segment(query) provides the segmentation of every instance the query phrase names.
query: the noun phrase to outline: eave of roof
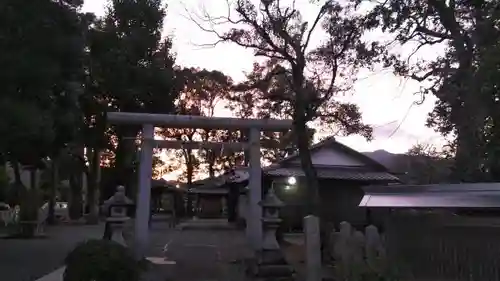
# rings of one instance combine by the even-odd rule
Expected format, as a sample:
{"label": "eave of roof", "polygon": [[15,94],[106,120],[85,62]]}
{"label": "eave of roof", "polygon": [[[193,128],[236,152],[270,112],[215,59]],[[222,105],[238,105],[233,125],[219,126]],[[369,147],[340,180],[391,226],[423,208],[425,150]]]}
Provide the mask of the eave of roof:
{"label": "eave of roof", "polygon": [[[378,182],[398,182],[399,180],[397,177],[387,172],[373,171],[368,171],[360,169],[346,169],[324,168],[315,168],[319,179],[325,179],[348,180],[355,181]],[[286,177],[303,177],[305,174],[300,167],[287,167],[285,168],[276,168],[265,172],[266,174],[271,176]]]}
{"label": "eave of roof", "polygon": [[376,186],[364,187],[365,194],[359,206],[373,208],[500,208],[500,183],[475,183],[473,184],[448,184],[426,185],[404,185]]}

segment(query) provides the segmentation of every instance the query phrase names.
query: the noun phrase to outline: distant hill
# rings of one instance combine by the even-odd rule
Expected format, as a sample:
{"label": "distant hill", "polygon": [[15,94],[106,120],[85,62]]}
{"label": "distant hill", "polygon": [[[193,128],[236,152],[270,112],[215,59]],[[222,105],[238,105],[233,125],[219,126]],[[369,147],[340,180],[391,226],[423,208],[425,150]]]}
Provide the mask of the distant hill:
{"label": "distant hill", "polygon": [[427,184],[448,182],[450,171],[450,160],[429,157],[424,155],[412,156],[405,154],[396,154],[383,150],[378,150],[371,152],[362,152],[362,153],[383,165],[392,173],[399,177],[404,183],[411,184]]}
{"label": "distant hill", "polygon": [[398,168],[397,163],[398,158],[406,156],[408,155],[403,154],[394,154],[384,150],[375,150],[377,151],[369,152],[363,152],[361,153],[365,155],[378,162],[383,165],[392,172],[396,172]]}

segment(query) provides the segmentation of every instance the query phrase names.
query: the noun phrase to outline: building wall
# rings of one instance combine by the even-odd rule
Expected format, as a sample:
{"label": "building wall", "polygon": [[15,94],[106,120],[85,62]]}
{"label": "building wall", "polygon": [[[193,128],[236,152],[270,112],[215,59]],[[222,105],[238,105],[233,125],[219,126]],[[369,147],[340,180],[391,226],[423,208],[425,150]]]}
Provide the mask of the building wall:
{"label": "building wall", "polygon": [[[367,210],[358,206],[364,194],[362,189],[363,183],[346,181],[332,180],[320,180],[320,190],[321,216],[328,222],[334,223],[338,227],[339,222],[348,221],[356,228],[366,226],[368,221]],[[285,203],[285,207],[281,210],[280,215],[283,220],[283,227],[286,229],[300,229],[302,225],[302,218],[306,215],[307,189],[305,185],[299,183],[296,188],[287,190],[283,188],[286,185],[275,184],[276,195]]]}
{"label": "building wall", "polygon": [[361,183],[345,181],[331,180],[324,180],[320,182],[320,195],[322,216],[328,221],[334,223],[337,227],[340,222],[345,221],[350,222],[352,226],[357,228],[365,226],[367,222],[366,209],[358,207],[364,194]]}
{"label": "building wall", "polygon": [[204,195],[206,196],[200,196],[198,206],[200,208],[200,212],[197,215],[198,217],[203,218],[218,218],[223,217],[224,197],[219,195],[215,196],[208,196]]}

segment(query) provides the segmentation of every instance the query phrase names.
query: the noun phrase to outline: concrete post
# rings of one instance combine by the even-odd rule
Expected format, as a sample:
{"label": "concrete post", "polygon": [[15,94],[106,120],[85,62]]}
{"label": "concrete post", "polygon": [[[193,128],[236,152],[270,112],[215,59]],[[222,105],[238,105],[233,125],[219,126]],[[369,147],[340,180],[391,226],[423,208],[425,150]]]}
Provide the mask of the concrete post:
{"label": "concrete post", "polygon": [[306,281],[318,281],[322,280],[322,272],[321,253],[320,230],[320,225],[319,218],[315,216],[309,215],[304,218],[304,223],[306,262]]}
{"label": "concrete post", "polygon": [[136,204],[135,235],[135,250],[138,257],[144,257],[146,249],[148,245],[149,235],[149,226],[150,204],[151,189],[152,169],[153,152],[152,141],[154,137],[154,126],[150,124],[143,125],[141,149],[140,155],[139,182]]}
{"label": "concrete post", "polygon": [[262,199],[262,188],[261,184],[262,180],[260,156],[260,130],[257,128],[250,128],[250,136],[249,140],[250,144],[249,154],[250,158],[249,165],[250,163],[249,176],[249,202],[246,220],[246,233],[252,247],[256,250],[260,250],[263,237],[263,232],[261,220],[262,216],[262,209],[259,203]]}

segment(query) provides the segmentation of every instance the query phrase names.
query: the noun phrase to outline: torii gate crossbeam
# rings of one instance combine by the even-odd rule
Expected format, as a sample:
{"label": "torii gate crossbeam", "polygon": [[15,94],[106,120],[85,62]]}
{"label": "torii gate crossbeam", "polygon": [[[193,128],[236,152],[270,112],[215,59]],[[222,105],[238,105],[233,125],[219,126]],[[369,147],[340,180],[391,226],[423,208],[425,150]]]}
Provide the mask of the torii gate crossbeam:
{"label": "torii gate crossbeam", "polygon": [[[135,243],[137,254],[143,256],[149,240],[149,230],[148,226],[150,207],[153,149],[159,142],[154,139],[154,127],[183,128],[230,129],[249,130],[249,144],[242,144],[241,148],[249,148],[250,159],[249,164],[249,189],[250,193],[249,200],[249,208],[246,219],[247,223],[246,233],[250,243],[255,250],[259,250],[262,244],[262,210],[258,203],[262,200],[260,150],[261,146],[260,139],[260,131],[284,131],[292,128],[292,120],[264,119],[252,119],[217,117],[139,113],[111,112],[107,114],[108,123],[117,124],[132,124],[143,125],[139,174],[139,184],[136,209],[135,236]],[[198,147],[214,147],[216,143],[207,144],[199,143]],[[168,147],[176,147],[175,142],[169,141],[163,143]],[[181,140],[178,145],[182,145]]]}

